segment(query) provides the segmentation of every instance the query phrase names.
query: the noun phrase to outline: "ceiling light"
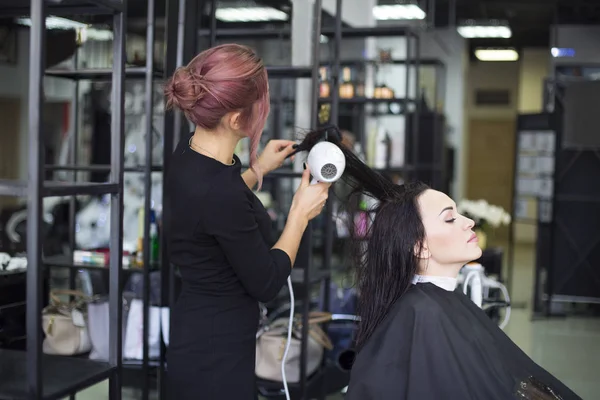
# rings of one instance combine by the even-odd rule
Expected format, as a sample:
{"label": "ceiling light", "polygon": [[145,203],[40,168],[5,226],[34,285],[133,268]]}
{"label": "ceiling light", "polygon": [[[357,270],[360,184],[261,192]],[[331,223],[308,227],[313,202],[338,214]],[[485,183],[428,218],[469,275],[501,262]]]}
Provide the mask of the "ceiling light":
{"label": "ceiling light", "polygon": [[216,18],[221,21],[226,22],[251,22],[274,21],[288,21],[288,14],[280,10],[270,7],[229,7],[227,8],[217,8],[216,13]]}
{"label": "ceiling light", "polygon": [[565,57],[574,57],[575,55],[575,49],[571,48],[558,48],[554,47],[551,49],[551,53],[552,57],[556,58]]}
{"label": "ceiling light", "polygon": [[[71,20],[64,18],[57,17],[51,16],[46,17],[46,29],[63,29],[67,30],[72,29],[79,29],[88,27],[89,25]],[[31,26],[31,18],[19,18],[16,23],[22,25]]]}
{"label": "ceiling light", "polygon": [[517,51],[513,49],[508,48],[504,49],[475,49],[475,55],[479,61],[516,61],[519,59],[519,55]]}
{"label": "ceiling light", "polygon": [[421,20],[426,18],[426,14],[417,4],[395,4],[393,5],[378,5],[373,8],[373,15],[376,20]]}
{"label": "ceiling light", "polygon": [[479,22],[473,21],[467,21],[457,28],[459,34],[463,37],[468,39],[477,38],[509,38],[512,36],[512,32],[508,24],[498,21]]}

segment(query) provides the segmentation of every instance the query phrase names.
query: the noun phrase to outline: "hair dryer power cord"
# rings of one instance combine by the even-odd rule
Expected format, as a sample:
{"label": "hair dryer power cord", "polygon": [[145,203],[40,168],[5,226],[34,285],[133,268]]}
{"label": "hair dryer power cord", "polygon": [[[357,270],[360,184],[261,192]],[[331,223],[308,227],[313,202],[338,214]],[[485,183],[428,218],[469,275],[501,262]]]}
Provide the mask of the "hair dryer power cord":
{"label": "hair dryer power cord", "polygon": [[288,277],[287,281],[290,297],[290,314],[288,323],[287,338],[283,355],[281,362],[281,370],[282,378],[286,400],[290,400],[290,395],[285,370],[286,362],[292,338],[293,323],[295,306],[294,300],[294,294],[292,284],[291,277]]}

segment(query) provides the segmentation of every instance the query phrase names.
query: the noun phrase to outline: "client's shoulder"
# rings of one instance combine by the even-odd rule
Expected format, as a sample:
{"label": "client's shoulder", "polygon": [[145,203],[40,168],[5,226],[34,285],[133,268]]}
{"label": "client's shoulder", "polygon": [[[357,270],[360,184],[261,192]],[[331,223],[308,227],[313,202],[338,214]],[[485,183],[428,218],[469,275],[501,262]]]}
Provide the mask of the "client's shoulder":
{"label": "client's shoulder", "polygon": [[429,284],[419,284],[417,285],[412,285],[395,303],[393,312],[399,314],[404,314],[408,313],[413,314],[424,314],[430,316],[438,315],[443,312],[443,308],[440,305],[440,300],[437,296],[433,295],[429,289]]}

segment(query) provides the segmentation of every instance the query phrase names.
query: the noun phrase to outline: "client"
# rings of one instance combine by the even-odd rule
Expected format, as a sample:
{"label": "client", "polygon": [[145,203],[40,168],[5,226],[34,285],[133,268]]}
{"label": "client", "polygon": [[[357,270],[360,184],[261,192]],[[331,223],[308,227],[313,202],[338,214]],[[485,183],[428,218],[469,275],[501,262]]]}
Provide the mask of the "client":
{"label": "client", "polygon": [[[477,244],[472,221],[457,212],[456,205],[448,196],[421,183],[413,183],[400,186],[394,184],[366,166],[354,155],[341,146],[347,158],[344,180],[353,187],[354,193],[365,194],[378,200],[366,245],[358,255],[359,326],[356,341],[358,353],[354,362],[346,400],[467,400],[493,400],[524,399],[537,400],[580,399],[577,395],[553,376],[535,363],[477,306],[456,288],[458,272],[464,264],[480,257],[481,251]],[[298,148],[309,149],[320,133],[309,135]],[[339,135],[328,134],[326,139],[339,145]]]}

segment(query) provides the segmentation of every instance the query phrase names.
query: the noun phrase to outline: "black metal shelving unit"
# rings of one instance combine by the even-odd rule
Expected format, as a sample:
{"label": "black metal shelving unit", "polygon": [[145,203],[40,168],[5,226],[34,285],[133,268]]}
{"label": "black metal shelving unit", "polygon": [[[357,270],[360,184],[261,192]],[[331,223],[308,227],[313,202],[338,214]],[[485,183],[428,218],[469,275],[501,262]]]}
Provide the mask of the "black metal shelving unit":
{"label": "black metal shelving unit", "polygon": [[[142,252],[143,268],[130,268],[121,271],[127,275],[142,273],[143,277],[143,327],[142,331],[143,339],[143,355],[141,360],[121,359],[121,369],[131,369],[141,371],[141,381],[142,399],[147,400],[150,394],[150,370],[164,364],[164,347],[162,347],[159,360],[150,359],[148,342],[150,295],[150,274],[154,266],[150,258],[150,233],[152,172],[163,172],[163,165],[152,165],[152,156],[153,138],[152,131],[154,111],[154,85],[166,75],[154,66],[156,21],[156,0],[147,0],[146,50],[146,67],[127,67],[124,71],[126,80],[145,80],[145,119],[147,130],[145,141],[145,163],[134,167],[121,168],[124,173],[142,173],[144,177],[144,226]],[[77,69],[77,57],[75,57],[75,69],[53,69],[46,71],[46,75],[73,80],[76,84],[74,105],[75,113],[77,113],[78,95],[78,83],[83,80],[99,82],[111,81],[111,70],[99,68],[95,69]],[[96,271],[109,272],[108,268],[76,263],[68,256],[48,257],[47,262],[48,266],[69,268],[69,278],[71,289],[75,284],[75,270],[84,269]],[[77,142],[77,130],[75,130],[73,152],[71,158],[73,165],[47,165],[45,169],[50,170],[97,172],[110,171],[111,166],[105,165],[77,165],[77,154],[75,149]],[[70,246],[73,251],[75,247],[75,205],[71,203],[70,224]],[[110,272],[110,284],[112,289],[114,273]],[[158,389],[162,390],[162,375],[159,379]],[[168,304],[163,294],[161,304]],[[123,282],[119,281],[119,287],[122,291]],[[165,273],[161,271],[161,277],[165,280]],[[123,383],[120,378],[119,393]],[[116,86],[113,79],[113,92]],[[167,267],[160,270],[167,271]]]}
{"label": "black metal shelving unit", "polygon": [[[0,5],[0,16],[17,16],[30,15],[32,23],[30,34],[29,99],[28,106],[29,121],[28,176],[27,182],[0,180],[0,195],[6,196],[27,197],[27,297],[26,302],[27,344],[26,351],[0,350],[0,399],[58,399],[68,396],[75,399],[75,393],[104,380],[109,379],[109,399],[119,399],[122,393],[120,384],[122,343],[121,329],[122,227],[124,137],[123,133],[125,60],[126,0],[75,0],[53,4],[43,0],[30,0],[30,8],[21,1],[2,1]],[[113,16],[113,70],[102,71],[104,75],[111,78],[113,85],[111,108],[111,153],[110,178],[108,183],[62,182],[45,182],[44,147],[42,120],[42,109],[44,98],[43,85],[45,72],[46,46],[46,15],[73,15],[78,14],[104,14]],[[110,240],[109,347],[109,362],[99,362],[73,357],[46,356],[42,352],[42,333],[41,318],[44,290],[43,279],[48,266],[43,256],[42,217],[42,201],[44,197],[59,196],[94,195],[111,194],[111,211],[110,220],[114,232]],[[97,71],[87,71],[91,76]]]}

